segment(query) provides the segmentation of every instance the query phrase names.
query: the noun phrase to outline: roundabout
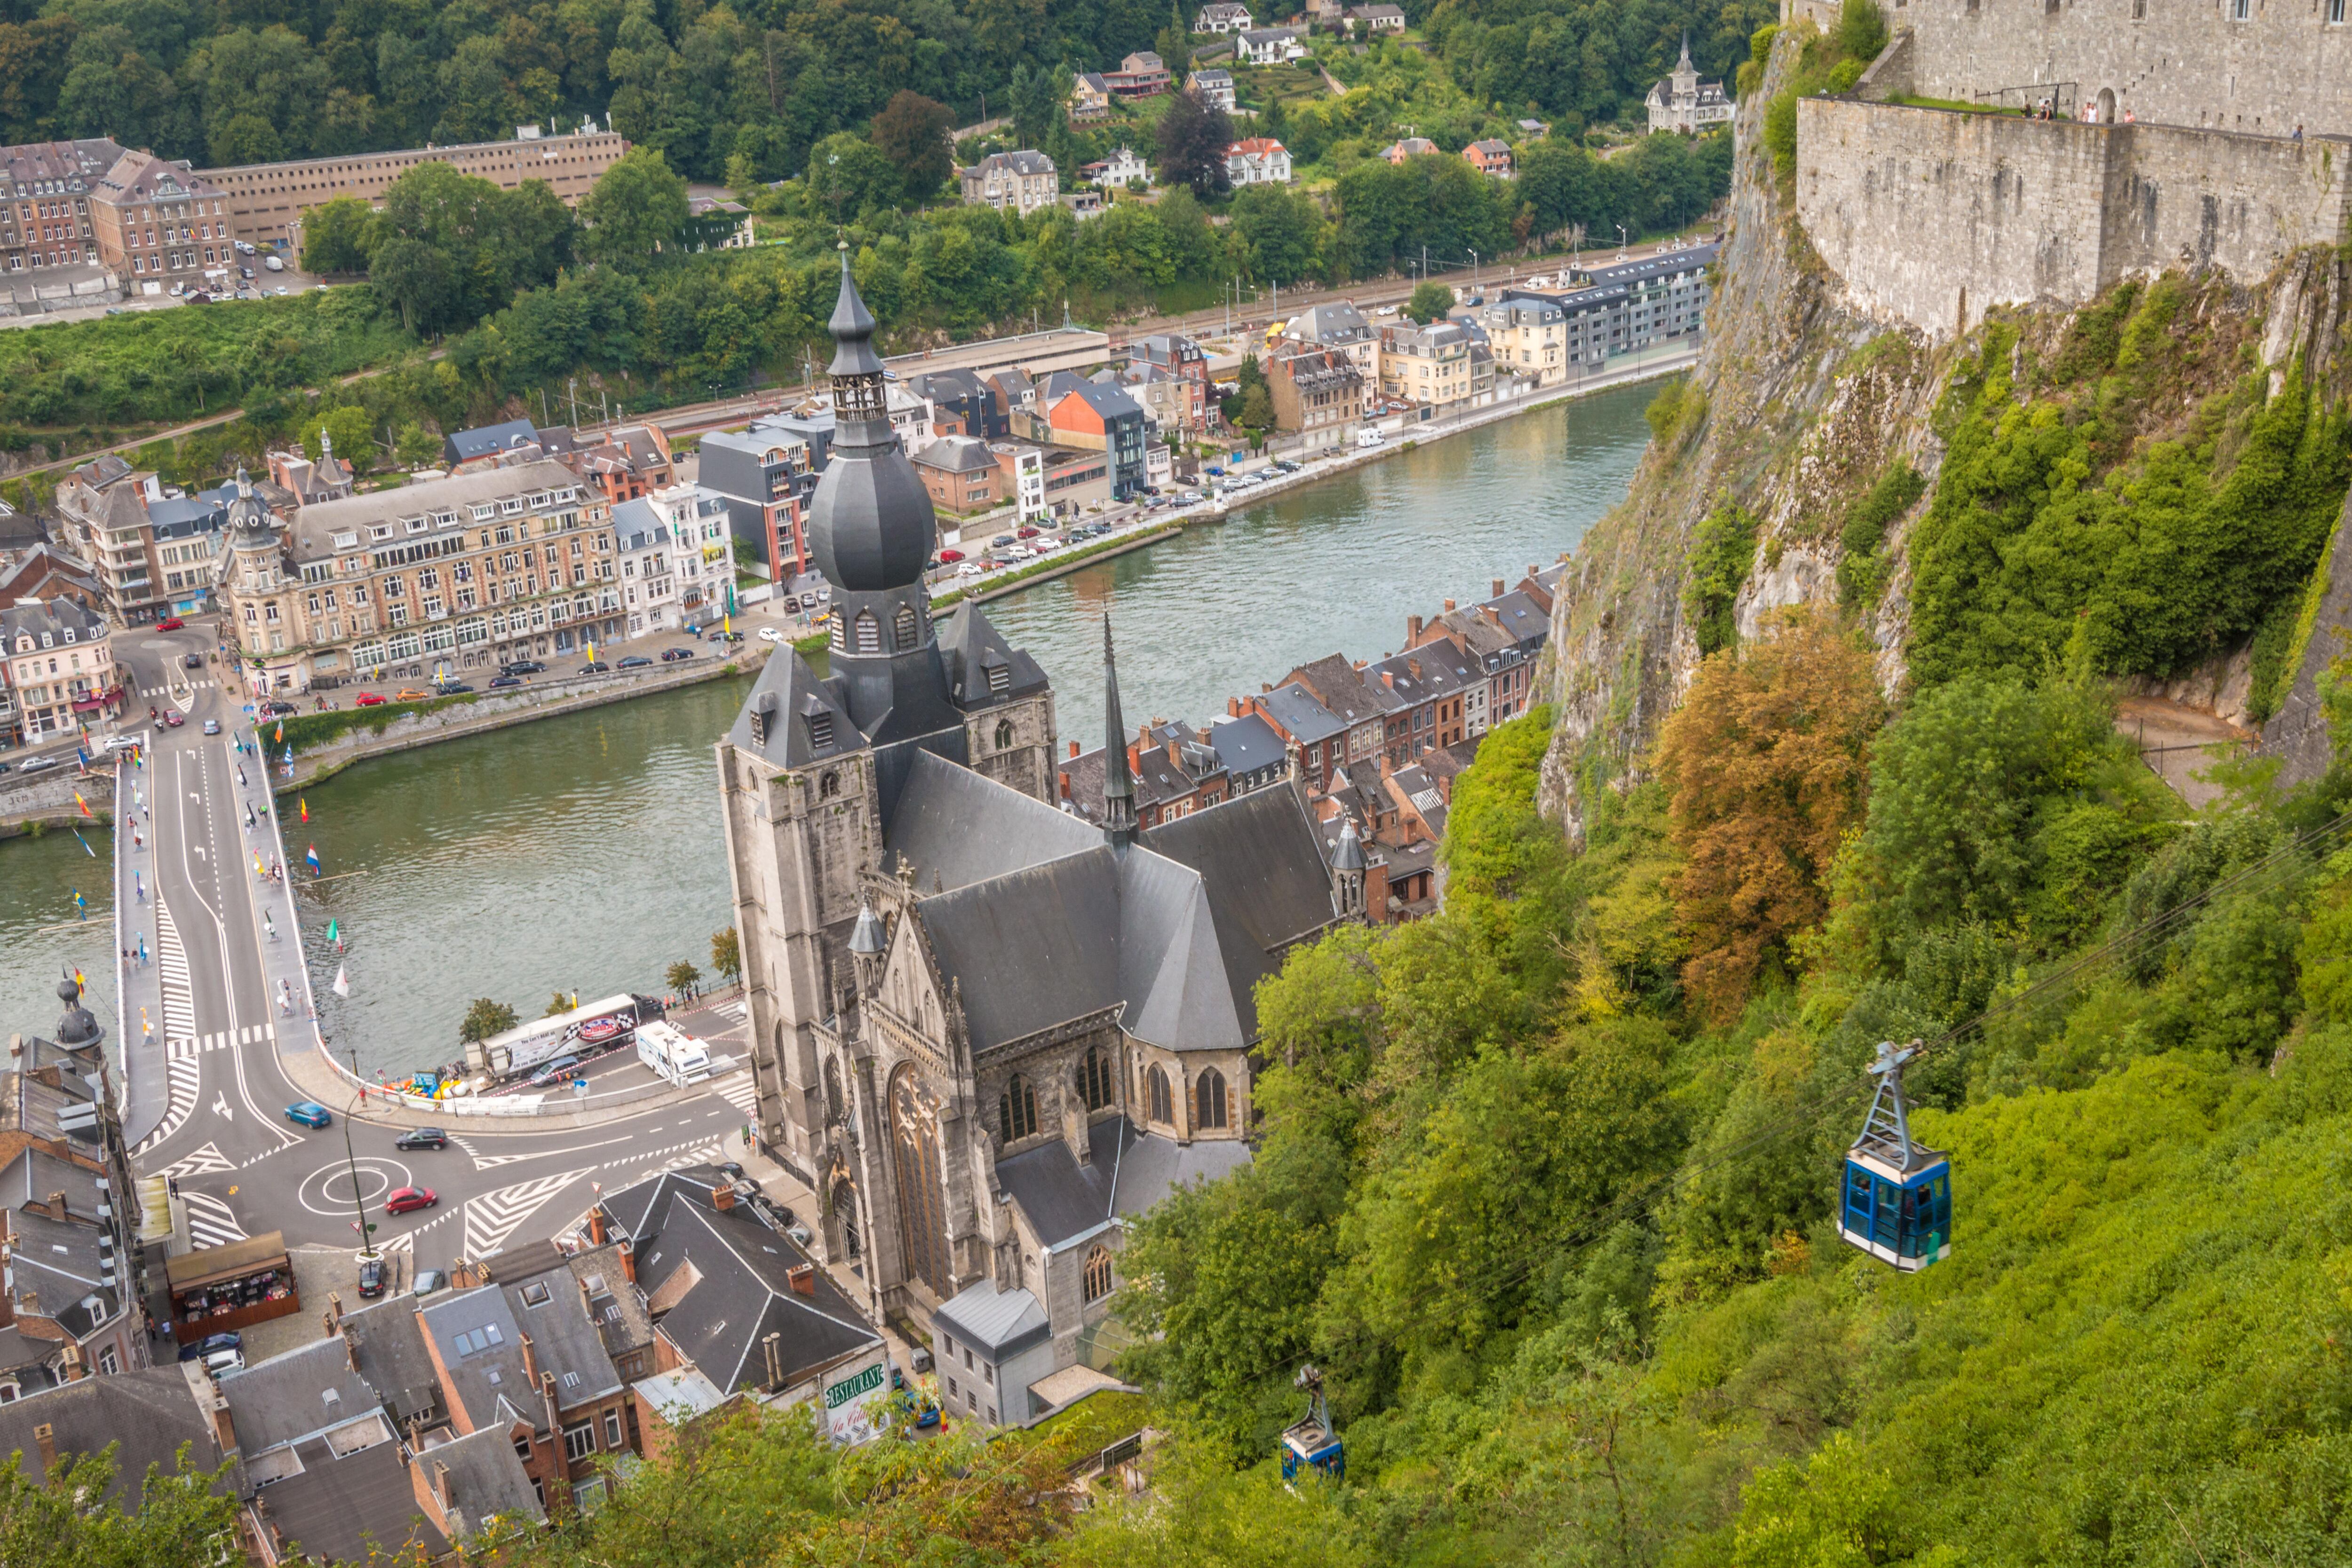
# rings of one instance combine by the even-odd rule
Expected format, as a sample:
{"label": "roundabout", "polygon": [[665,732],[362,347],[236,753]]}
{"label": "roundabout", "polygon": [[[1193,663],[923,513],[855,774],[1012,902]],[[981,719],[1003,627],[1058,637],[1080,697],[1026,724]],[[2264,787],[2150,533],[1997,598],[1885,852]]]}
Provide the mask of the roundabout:
{"label": "roundabout", "polygon": [[298,1190],[298,1199],[307,1211],[325,1217],[344,1218],[351,1215],[355,1206],[375,1207],[392,1190],[415,1184],[412,1170],[404,1162],[375,1156],[360,1156],[352,1161],[336,1161],[322,1166],[304,1177]]}

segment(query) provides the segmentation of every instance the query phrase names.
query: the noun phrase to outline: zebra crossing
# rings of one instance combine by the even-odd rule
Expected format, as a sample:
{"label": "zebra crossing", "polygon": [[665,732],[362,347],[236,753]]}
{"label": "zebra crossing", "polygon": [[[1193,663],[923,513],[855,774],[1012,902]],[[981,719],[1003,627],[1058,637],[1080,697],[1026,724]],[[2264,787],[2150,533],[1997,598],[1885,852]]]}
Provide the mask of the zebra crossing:
{"label": "zebra crossing", "polygon": [[185,1038],[194,1033],[194,1005],[189,961],[174,920],[158,888],[154,901],[157,913],[156,963],[161,993],[163,1034],[167,1043]]}
{"label": "zebra crossing", "polygon": [[238,1168],[236,1163],[221,1152],[215,1143],[208,1143],[200,1149],[166,1166],[150,1173],[175,1179],[234,1171]]}
{"label": "zebra crossing", "polygon": [[712,1091],[727,1101],[747,1119],[757,1120],[757,1086],[751,1072],[747,1070],[728,1075],[711,1084]]}
{"label": "zebra crossing", "polygon": [[184,1191],[181,1196],[187,1209],[192,1247],[197,1248],[223,1246],[248,1239],[247,1233],[226,1200],[208,1194]]}
{"label": "zebra crossing", "polygon": [[211,679],[197,679],[184,687],[174,687],[168,684],[140,688],[139,695],[149,698],[160,698],[172,697],[178,691],[191,689],[218,689],[218,683]]}
{"label": "zebra crossing", "polygon": [[460,1256],[478,1259],[496,1252],[536,1211],[561,1192],[592,1173],[589,1167],[529,1180],[467,1200],[464,1206],[464,1243]]}

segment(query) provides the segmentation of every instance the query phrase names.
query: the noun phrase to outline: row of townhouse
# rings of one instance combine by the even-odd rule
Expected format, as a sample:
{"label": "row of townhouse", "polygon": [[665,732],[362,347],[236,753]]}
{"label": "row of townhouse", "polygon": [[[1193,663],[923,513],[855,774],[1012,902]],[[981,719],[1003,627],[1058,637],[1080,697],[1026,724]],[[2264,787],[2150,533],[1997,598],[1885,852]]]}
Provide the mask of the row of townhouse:
{"label": "row of townhouse", "polygon": [[[1465,607],[1448,599],[1437,616],[1408,616],[1404,648],[1372,661],[1353,661],[1338,653],[1296,668],[1253,696],[1229,699],[1226,714],[1198,729],[1157,716],[1139,725],[1126,749],[1139,825],[1146,830],[1270,784],[1289,784],[1306,797],[1334,854],[1345,824],[1356,823],[1367,859],[1367,909],[1375,921],[1412,918],[1433,909],[1440,893],[1435,857],[1454,779],[1489,730],[1528,711],[1562,565],[1530,568],[1516,586],[1496,578],[1489,598]],[[1073,743],[1056,764],[1056,795],[1066,811],[1099,819],[1107,753]]]}
{"label": "row of townhouse", "polygon": [[[645,1458],[657,1458],[710,1414],[740,1402],[814,1407],[835,1442],[860,1443],[877,1434],[893,1380],[886,1345],[855,1300],[793,1241],[776,1213],[714,1166],[667,1172],[602,1196],[580,1230],[561,1242],[533,1241],[454,1268],[449,1285],[424,1295],[396,1295],[352,1311],[334,1295],[319,1310],[320,1336],[290,1351],[215,1376],[197,1363],[150,1366],[145,1359],[77,1365],[70,1346],[51,1359],[64,1365],[37,1383],[0,1376],[0,1451],[16,1450],[37,1485],[79,1457],[119,1446],[111,1494],[132,1503],[150,1460],[170,1471],[184,1447],[234,1500],[241,1555],[259,1564],[464,1562],[474,1541],[556,1523],[594,1508]],[[47,1255],[51,1221],[18,1247]],[[21,1304],[13,1335],[0,1327],[0,1346],[26,1336]]]}

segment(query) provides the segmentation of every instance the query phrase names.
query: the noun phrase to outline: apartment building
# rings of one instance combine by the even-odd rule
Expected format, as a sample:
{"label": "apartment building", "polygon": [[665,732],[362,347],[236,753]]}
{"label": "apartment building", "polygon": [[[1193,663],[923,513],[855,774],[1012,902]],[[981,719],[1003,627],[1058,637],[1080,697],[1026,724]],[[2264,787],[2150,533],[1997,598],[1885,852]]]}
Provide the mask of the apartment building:
{"label": "apartment building", "polygon": [[1543,290],[1507,286],[1496,303],[1526,299],[1549,300],[1562,310],[1566,364],[1589,369],[1612,357],[1702,332],[1711,293],[1710,270],[1718,247],[1710,242],[1636,260],[1572,271],[1572,289]]}
{"label": "apartment building", "polygon": [[991,154],[976,164],[961,171],[962,200],[966,205],[985,205],[1000,210],[1013,209],[1023,216],[1057,204],[1060,192],[1056,167],[1048,156],[1033,149]]}
{"label": "apartment building", "polygon": [[610,509],[601,494],[559,461],[544,458],[302,508],[282,531],[241,477],[231,504],[220,594],[255,694],[303,690],[361,678],[415,676],[570,651],[590,639],[616,640],[625,626]]}
{"label": "apartment building", "polygon": [[234,274],[234,252],[223,191],[180,162],[166,161],[145,152],[126,153],[91,188],[90,226],[100,258],[123,274],[126,288],[158,294],[166,284],[226,286]]}
{"label": "apartment building", "polygon": [[1568,370],[1567,314],[1556,300],[1507,296],[1483,310],[1478,318],[1487,335],[1496,370],[1542,387],[1564,381]]}
{"label": "apartment building", "polygon": [[1285,342],[1344,353],[1368,384],[1377,385],[1381,374],[1381,334],[1355,306],[1343,300],[1317,305],[1291,319],[1283,331]]}
{"label": "apartment building", "polygon": [[1424,326],[1403,324],[1381,330],[1380,390],[1382,396],[1418,405],[1426,417],[1439,417],[1492,400],[1495,368],[1491,349],[1475,331],[1459,321],[1443,319]]}
{"label": "apartment building", "polygon": [[1277,429],[1305,436],[1308,446],[1336,447],[1345,444],[1357,422],[1366,416],[1374,388],[1346,353],[1337,349],[1294,347],[1275,354],[1265,372]]}
{"label": "apartment building", "polygon": [[1234,82],[1230,71],[1223,68],[1194,69],[1187,78],[1186,88],[1204,107],[1215,107],[1232,114],[1237,107]]}
{"label": "apartment building", "polygon": [[99,260],[89,201],[99,181],[122,158],[123,150],[109,139],[97,138],[0,146],[0,268],[11,274]]}
{"label": "apartment building", "polygon": [[209,169],[195,175],[225,197],[230,237],[260,246],[299,246],[302,217],[310,209],[344,195],[377,204],[401,174],[425,163],[440,163],[511,191],[530,180],[544,181],[567,205],[574,205],[628,149],[628,142],[616,133],[589,130],[563,136],[540,136],[534,128],[522,128],[530,133],[511,140]]}
{"label": "apartment building", "polygon": [[806,507],[829,458],[835,424],[830,410],[807,409],[763,416],[740,432],[713,431],[700,441],[698,476],[700,486],[722,498],[729,512],[734,537],[751,546],[768,565],[772,581],[782,584],[809,571],[808,540],[803,524]]}

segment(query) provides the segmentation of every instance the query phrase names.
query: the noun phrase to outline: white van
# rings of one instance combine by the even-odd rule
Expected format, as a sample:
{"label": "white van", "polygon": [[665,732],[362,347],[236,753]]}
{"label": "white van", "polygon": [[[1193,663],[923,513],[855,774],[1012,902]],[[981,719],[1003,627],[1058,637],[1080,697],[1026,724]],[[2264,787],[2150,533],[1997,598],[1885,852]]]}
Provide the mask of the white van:
{"label": "white van", "polygon": [[285,268],[285,263],[279,256],[272,254],[263,258],[263,266],[273,272],[282,272]]}
{"label": "white van", "polygon": [[1384,444],[1385,437],[1383,432],[1374,427],[1367,427],[1358,430],[1355,444],[1359,449],[1365,449],[1378,447]]}
{"label": "white van", "polygon": [[706,1044],[664,1020],[655,1020],[640,1025],[635,1031],[638,1055],[642,1063],[667,1082],[681,1088],[709,1079],[712,1075],[711,1060]]}

